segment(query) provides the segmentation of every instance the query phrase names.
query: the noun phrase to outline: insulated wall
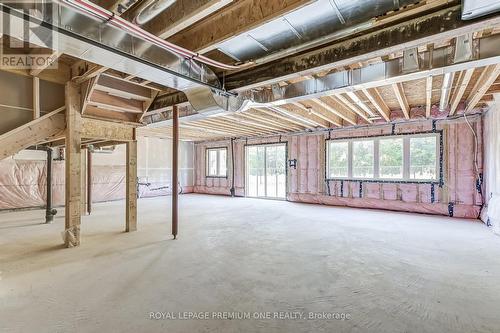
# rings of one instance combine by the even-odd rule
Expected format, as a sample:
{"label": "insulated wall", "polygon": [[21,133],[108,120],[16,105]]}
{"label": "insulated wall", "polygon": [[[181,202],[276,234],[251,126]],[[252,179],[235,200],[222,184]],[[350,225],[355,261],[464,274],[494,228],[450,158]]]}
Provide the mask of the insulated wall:
{"label": "insulated wall", "polygon": [[[234,154],[234,186],[236,195],[243,196],[245,192],[245,168],[244,153],[246,144],[275,143],[279,141],[287,143],[288,159],[297,159],[297,168],[288,168],[287,200],[291,201],[366,208],[370,208],[457,216],[462,217],[475,218],[479,216],[481,205],[481,196],[476,187],[476,181],[482,171],[482,122],[480,116],[469,116],[471,129],[463,117],[453,120],[424,121],[400,124],[367,127],[355,129],[343,129],[315,134],[292,135],[261,139],[236,140],[233,144]],[[392,134],[413,134],[434,131],[443,132],[443,185],[379,182],[342,181],[325,181],[325,140],[330,138],[363,137]],[[196,144],[196,174],[194,191],[199,193],[222,194],[229,195],[233,180],[232,171],[231,145],[229,141]],[[228,146],[229,165],[227,178],[206,178],[205,154],[206,148]],[[475,159],[480,170],[475,169]],[[477,143],[472,130],[477,134]]]}
{"label": "insulated wall", "polygon": [[[12,157],[0,161],[0,209],[10,209],[36,207],[44,207],[46,200],[46,153],[42,151],[24,151]],[[144,197],[167,195],[171,193],[171,165],[172,143],[170,139],[164,139],[153,137],[138,137],[138,162],[139,196]],[[117,200],[125,198],[125,145],[118,145],[112,153],[92,153],[92,190],[93,202],[99,202]],[[194,172],[193,165],[194,161],[193,142],[180,142],[180,183],[184,194],[192,191]],[[56,160],[53,163],[53,202],[55,206],[64,205],[65,177],[65,162]],[[85,168],[85,150],[82,150],[82,176],[86,177]],[[86,178],[82,181],[86,185]]]}
{"label": "insulated wall", "polygon": [[485,208],[482,214],[482,220],[492,226],[494,232],[500,235],[500,95],[495,95],[495,102],[484,116],[484,158],[485,164],[484,169],[485,191]]}

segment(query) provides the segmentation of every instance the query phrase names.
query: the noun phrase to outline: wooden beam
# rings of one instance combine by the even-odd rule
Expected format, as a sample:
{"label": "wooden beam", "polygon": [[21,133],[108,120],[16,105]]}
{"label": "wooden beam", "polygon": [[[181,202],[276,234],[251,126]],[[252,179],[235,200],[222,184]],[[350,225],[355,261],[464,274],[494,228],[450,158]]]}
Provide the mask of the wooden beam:
{"label": "wooden beam", "polygon": [[40,103],[40,82],[38,77],[33,77],[33,119],[36,119],[40,117],[41,108]]}
{"label": "wooden beam", "polygon": [[477,81],[467,99],[465,112],[469,112],[474,109],[474,108],[498,77],[500,73],[500,64],[486,66],[481,75]]}
{"label": "wooden beam", "polygon": [[316,98],[311,99],[311,101],[327,111],[341,118],[349,123],[353,125],[357,124],[356,120],[356,116],[348,109],[344,106],[337,100],[329,95],[328,101],[327,99],[323,100]]}
{"label": "wooden beam", "polygon": [[260,109],[251,109],[253,110],[244,112],[244,114],[251,118],[262,121],[264,123],[283,128],[288,130],[289,129],[297,131],[299,130],[303,130],[305,128],[301,125],[297,126],[296,124],[288,122],[289,121],[281,121],[271,118],[274,116],[267,114],[263,115],[259,113]]}
{"label": "wooden beam", "polygon": [[205,53],[216,48],[221,43],[230,38],[250,30],[283,15],[299,8],[312,2],[311,0],[241,0],[236,1],[196,24],[186,29],[182,33],[174,35],[167,40],[175,44],[200,53]]}
{"label": "wooden beam", "polygon": [[79,89],[76,84],[70,82],[66,84],[66,142],[65,165],[66,180],[65,183],[65,228],[64,237],[66,247],[80,246],[81,203],[82,180],[81,173],[81,138],[82,126],[81,109]]}
{"label": "wooden beam", "polygon": [[279,111],[291,117],[296,116],[301,118],[298,119],[303,119],[318,127],[327,128],[329,127],[329,122],[322,118],[317,116],[311,112],[306,107],[299,103],[294,104],[285,105],[278,107],[272,107]]}
{"label": "wooden beam", "polygon": [[65,109],[59,109],[1,135],[0,136],[0,160],[15,154],[20,151],[29,147],[61,136],[66,127],[66,123],[64,115],[60,112]]}
{"label": "wooden beam", "polygon": [[[253,124],[248,121],[241,120],[240,118],[232,118],[228,116],[221,117],[215,117],[202,120],[202,122],[206,122],[211,123],[216,125],[214,129],[221,128],[225,128],[234,132],[238,132],[243,133],[247,135],[252,135],[266,133],[270,131],[269,129],[264,129],[257,125]],[[246,126],[241,126],[242,123]]]}
{"label": "wooden beam", "polygon": [[455,89],[451,98],[450,109],[449,116],[450,116],[454,115],[461,100],[473,75],[474,69],[469,69],[461,72]]}
{"label": "wooden beam", "polygon": [[334,96],[336,97],[331,96],[329,96],[335,100],[335,98],[339,100],[335,102],[339,103],[338,104],[343,106],[349,110],[353,112],[363,119],[369,123],[372,123],[372,120],[368,118],[364,111],[360,110],[357,106],[353,104],[345,97],[341,94],[338,94]]}
{"label": "wooden beam", "polygon": [[371,88],[369,89],[362,89],[362,91],[370,101],[377,110],[380,115],[384,118],[386,122],[390,122],[390,110],[389,108],[380,95],[376,88]]}
{"label": "wooden beam", "polygon": [[433,77],[434,76],[430,75],[426,78],[426,118],[430,118],[431,114],[432,100],[433,78]]}
{"label": "wooden beam", "polygon": [[265,122],[259,119],[257,119],[246,113],[242,112],[235,115],[228,115],[227,118],[235,119],[238,122],[245,124],[251,125],[255,127],[269,130],[274,131],[282,131],[287,129],[282,126],[274,125]]}
{"label": "wooden beam", "polygon": [[82,60],[76,63],[71,67],[72,77],[72,81],[77,84],[80,84],[94,77],[98,76],[103,73],[108,69],[99,65],[87,62]]}
{"label": "wooden beam", "polygon": [[96,86],[97,81],[99,77],[100,76],[97,76],[92,78],[87,81],[81,86],[82,92],[82,114],[84,114],[87,108],[90,98],[94,91]]}
{"label": "wooden beam", "polygon": [[176,1],[173,5],[149,22],[144,25],[143,28],[157,36],[164,39],[168,38],[177,33],[189,27],[195,23],[214,13],[234,1],[232,0],[184,0],[182,1]]}
{"label": "wooden beam", "polygon": [[136,132],[134,127],[133,132],[133,140],[126,143],[126,232],[137,231],[137,147]]}
{"label": "wooden beam", "polygon": [[143,112],[140,116],[138,120],[138,122],[142,122],[144,117],[152,104],[159,93],[158,91],[151,91],[151,99],[148,101],[144,101],[143,104]]}
{"label": "wooden beam", "polygon": [[145,101],[149,101],[151,98],[151,89],[126,81],[107,75],[100,75],[97,84],[96,89],[100,91],[106,92],[118,96]]}
{"label": "wooden beam", "polygon": [[402,83],[395,83],[391,85],[393,89],[399,104],[404,115],[406,119],[410,119],[410,109],[404,90]]}
{"label": "wooden beam", "polygon": [[38,76],[45,70],[49,67],[53,65],[62,54],[61,52],[55,51],[49,56],[49,59],[45,62],[44,66],[37,66],[37,67],[30,70],[30,75],[33,76]]}
{"label": "wooden beam", "polygon": [[87,105],[92,105],[98,107],[107,109],[112,111],[130,113],[134,113],[141,114],[144,112],[143,107],[143,102],[138,100],[128,99],[117,96],[111,95],[107,93],[100,91],[94,90],[90,98]]}
{"label": "wooden beam", "polygon": [[311,103],[312,104],[317,107],[315,108],[309,105],[309,108],[298,102],[293,102],[292,104],[300,108],[306,108],[307,112],[309,112],[314,115],[336,126],[341,127],[343,126],[342,122],[342,118],[325,110],[325,109],[320,107],[319,105]]}
{"label": "wooden beam", "polygon": [[341,41],[336,41],[308,52],[296,53],[247,69],[226,75],[225,86],[228,91],[250,89],[256,87],[272,84],[302,76],[318,71],[329,70],[383,56],[400,51],[403,44],[407,48],[415,47],[429,43],[438,42],[482,29],[497,26],[500,21],[498,16],[474,20],[460,20],[462,6],[450,3],[452,7],[436,11],[422,17],[417,17],[379,29],[375,29],[355,37]]}
{"label": "wooden beam", "polygon": [[[293,115],[293,113],[278,107],[273,107],[272,109],[262,108],[256,109],[260,112],[276,118],[280,119],[285,122],[297,125],[303,128],[308,128],[317,126],[299,116]],[[281,114],[281,113],[286,114],[286,116]]]}
{"label": "wooden beam", "polygon": [[104,140],[126,142],[135,141],[134,130],[135,127],[114,122],[92,119],[86,117],[82,119],[81,136],[86,138]]}

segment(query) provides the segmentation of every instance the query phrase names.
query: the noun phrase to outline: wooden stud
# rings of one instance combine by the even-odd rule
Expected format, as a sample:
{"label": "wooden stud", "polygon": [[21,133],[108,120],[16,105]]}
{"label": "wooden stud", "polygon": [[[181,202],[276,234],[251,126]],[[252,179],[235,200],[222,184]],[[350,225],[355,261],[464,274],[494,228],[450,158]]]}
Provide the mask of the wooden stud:
{"label": "wooden stud", "polygon": [[80,205],[82,185],[81,172],[81,133],[82,125],[80,96],[78,87],[75,83],[68,82],[66,86],[66,149],[65,162],[66,166],[65,205],[65,230],[64,237],[66,247],[80,246],[81,203]]}
{"label": "wooden stud", "polygon": [[40,117],[40,85],[39,78],[37,77],[33,77],[33,119],[36,119]]}
{"label": "wooden stud", "polygon": [[430,118],[431,114],[432,100],[432,95],[433,79],[433,75],[432,77],[431,75],[426,78],[426,118]]}
{"label": "wooden stud", "polygon": [[137,231],[137,147],[136,132],[133,128],[133,134],[134,140],[126,143],[126,232]]}

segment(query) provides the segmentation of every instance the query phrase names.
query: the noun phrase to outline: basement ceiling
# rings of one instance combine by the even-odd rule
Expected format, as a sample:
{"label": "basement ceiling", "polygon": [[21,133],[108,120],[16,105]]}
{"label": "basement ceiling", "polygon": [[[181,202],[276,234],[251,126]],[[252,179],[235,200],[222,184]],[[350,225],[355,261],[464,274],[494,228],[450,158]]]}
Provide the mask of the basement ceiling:
{"label": "basement ceiling", "polygon": [[391,11],[396,10],[402,7],[419,2],[414,0],[318,0],[293,12],[230,39],[220,45],[218,50],[238,61],[245,61],[259,58],[289,47],[302,44],[354,26]]}

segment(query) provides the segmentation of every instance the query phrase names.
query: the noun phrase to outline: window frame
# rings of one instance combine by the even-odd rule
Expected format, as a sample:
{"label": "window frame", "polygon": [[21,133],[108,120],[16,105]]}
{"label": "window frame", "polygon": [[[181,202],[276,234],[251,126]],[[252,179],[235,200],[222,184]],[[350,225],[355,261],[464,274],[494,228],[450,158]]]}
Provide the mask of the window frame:
{"label": "window frame", "polygon": [[[229,164],[228,147],[207,147],[205,150],[205,177],[208,178],[228,178],[228,170]],[[216,151],[217,153],[216,167],[217,173],[216,175],[210,175],[210,171],[209,156],[210,151]],[[226,155],[226,168],[225,175],[221,175],[220,173],[219,152],[221,151],[225,151]]]}
{"label": "window frame", "polygon": [[[328,181],[350,181],[365,182],[388,183],[409,183],[432,184],[436,184],[440,185],[444,184],[443,169],[443,130],[430,131],[415,133],[407,133],[389,134],[358,137],[348,137],[330,138],[325,140],[325,179]],[[410,179],[410,139],[420,137],[434,137],[436,138],[436,179]],[[403,178],[380,178],[380,139],[403,138]],[[353,176],[353,141],[366,141],[374,141],[374,178],[359,178]],[[330,144],[328,144],[333,141],[342,142],[348,142],[348,177],[330,177],[330,158],[329,154]]]}

